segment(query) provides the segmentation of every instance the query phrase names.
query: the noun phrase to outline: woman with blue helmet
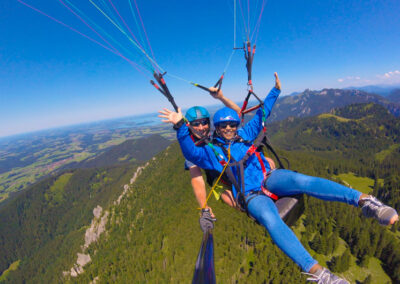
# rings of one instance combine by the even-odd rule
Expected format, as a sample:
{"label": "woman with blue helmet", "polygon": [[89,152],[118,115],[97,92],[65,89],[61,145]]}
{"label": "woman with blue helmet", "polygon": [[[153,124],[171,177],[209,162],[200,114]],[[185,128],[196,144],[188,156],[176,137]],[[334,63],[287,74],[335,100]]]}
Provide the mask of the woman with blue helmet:
{"label": "woman with blue helmet", "polygon": [[[282,220],[272,199],[264,194],[264,189],[276,196],[291,196],[304,193],[323,200],[343,202],[357,207],[361,205],[363,214],[367,217],[372,217],[378,220],[380,224],[385,225],[393,224],[399,219],[396,210],[383,204],[374,197],[325,179],[305,175],[284,169],[272,170],[262,152],[257,155],[252,155],[248,158],[242,175],[236,171],[232,171],[236,178],[243,177],[243,188],[232,187],[233,195],[236,196],[244,192],[244,198],[247,203],[247,212],[267,229],[275,244],[310,276],[308,280],[320,283],[335,283],[339,284],[348,283],[347,281],[338,277],[318,264],[305,249],[292,231]],[[277,74],[275,73],[276,84],[264,101],[264,109],[258,110],[254,118],[242,128],[238,129],[240,121],[236,113],[226,108],[221,109],[214,115],[213,120],[217,133],[212,146],[196,147],[188,136],[188,128],[182,124],[182,115],[179,109],[178,113],[165,109],[159,116],[165,118],[164,122],[172,123],[177,131],[177,137],[185,158],[205,169],[214,169],[222,172],[223,164],[218,156],[223,157],[224,162],[229,160],[227,153],[230,153],[231,160],[240,161],[248,152],[252,145],[249,141],[254,141],[263,128],[263,111],[268,118],[273,106],[280,93],[280,83]],[[263,166],[268,173],[264,174]]]}

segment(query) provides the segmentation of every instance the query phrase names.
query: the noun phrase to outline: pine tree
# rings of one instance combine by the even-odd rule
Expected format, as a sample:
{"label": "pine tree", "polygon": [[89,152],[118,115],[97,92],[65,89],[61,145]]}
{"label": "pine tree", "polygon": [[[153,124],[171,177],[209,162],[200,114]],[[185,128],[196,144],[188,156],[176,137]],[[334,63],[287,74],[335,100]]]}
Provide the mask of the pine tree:
{"label": "pine tree", "polygon": [[362,283],[363,284],[371,284],[372,283],[372,279],[371,275],[368,275]]}

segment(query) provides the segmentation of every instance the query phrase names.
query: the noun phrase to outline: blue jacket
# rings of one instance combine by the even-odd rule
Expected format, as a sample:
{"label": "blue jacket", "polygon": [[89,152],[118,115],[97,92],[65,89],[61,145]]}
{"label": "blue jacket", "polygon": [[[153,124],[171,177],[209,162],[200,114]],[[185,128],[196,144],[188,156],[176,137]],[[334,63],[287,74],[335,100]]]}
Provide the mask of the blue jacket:
{"label": "blue jacket", "polygon": [[[189,134],[189,129],[186,125],[182,125],[177,131],[177,137],[183,154],[186,159],[204,169],[216,170],[220,172],[223,170],[223,166],[219,162],[215,154],[210,146],[196,147]],[[260,163],[255,155],[251,155],[247,162],[247,166],[244,171],[245,189],[245,196],[251,191],[257,191],[261,190],[261,186],[264,178]],[[253,119],[248,122],[244,127],[238,130],[238,135],[247,141],[254,141],[262,129],[262,110],[259,109]],[[231,142],[230,149],[231,156],[237,161],[240,161],[245,155],[248,149],[253,144],[241,142]],[[273,88],[264,101],[264,106],[266,117],[269,117],[272,108],[280,93],[280,90]],[[228,161],[228,156],[227,158],[220,146],[214,146],[215,150],[224,157],[225,161]],[[262,153],[260,153],[267,171],[270,170],[270,166]],[[219,141],[224,148],[229,149],[229,143],[219,138]],[[232,187],[235,198],[238,190],[241,190]],[[232,168],[234,175],[238,181],[238,173]]]}

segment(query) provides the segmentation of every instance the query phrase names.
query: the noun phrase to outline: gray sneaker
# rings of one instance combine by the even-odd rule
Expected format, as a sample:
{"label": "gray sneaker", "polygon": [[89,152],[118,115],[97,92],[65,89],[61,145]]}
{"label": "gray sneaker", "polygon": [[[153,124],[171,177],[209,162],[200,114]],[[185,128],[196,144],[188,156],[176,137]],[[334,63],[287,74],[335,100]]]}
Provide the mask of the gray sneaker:
{"label": "gray sneaker", "polygon": [[325,268],[321,269],[318,269],[314,274],[306,273],[302,273],[311,276],[306,280],[311,282],[315,282],[318,284],[350,284],[349,282],[335,275]]}
{"label": "gray sneaker", "polygon": [[391,220],[394,216],[398,215],[395,209],[386,205],[385,205],[376,198],[372,196],[367,197],[360,200],[363,204],[362,205],[362,209],[363,215],[369,218],[372,217],[378,220],[380,224],[385,225],[389,225]]}

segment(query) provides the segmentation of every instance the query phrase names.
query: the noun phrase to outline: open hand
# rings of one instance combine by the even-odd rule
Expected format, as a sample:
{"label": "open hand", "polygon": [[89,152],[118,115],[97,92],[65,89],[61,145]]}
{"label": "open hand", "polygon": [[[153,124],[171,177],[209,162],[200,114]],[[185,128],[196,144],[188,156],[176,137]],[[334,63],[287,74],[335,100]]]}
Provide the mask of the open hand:
{"label": "open hand", "polygon": [[177,124],[183,117],[181,110],[181,108],[178,108],[178,112],[175,112],[170,110],[166,108],[163,108],[163,110],[159,111],[160,115],[158,115],[158,117],[163,118],[162,122],[167,123]]}

